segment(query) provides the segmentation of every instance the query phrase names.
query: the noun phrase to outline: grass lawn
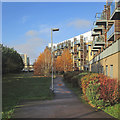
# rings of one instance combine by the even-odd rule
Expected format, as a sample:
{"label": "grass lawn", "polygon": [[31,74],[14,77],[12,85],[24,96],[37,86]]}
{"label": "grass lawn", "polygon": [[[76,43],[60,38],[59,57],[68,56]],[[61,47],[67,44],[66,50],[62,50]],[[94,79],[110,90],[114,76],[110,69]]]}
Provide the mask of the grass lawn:
{"label": "grass lawn", "polygon": [[10,118],[14,111],[15,107],[17,107],[18,106],[20,101],[27,100],[42,100],[51,99],[53,98],[53,94],[50,93],[49,89],[51,82],[51,78],[45,77],[34,77],[33,78],[32,73],[24,73],[20,74],[11,74],[4,76],[3,75],[2,82],[2,112],[3,110],[2,117],[5,118]]}
{"label": "grass lawn", "polygon": [[120,120],[120,103],[118,104],[113,105],[115,106],[110,106],[106,107],[104,111],[114,117],[119,119]]}

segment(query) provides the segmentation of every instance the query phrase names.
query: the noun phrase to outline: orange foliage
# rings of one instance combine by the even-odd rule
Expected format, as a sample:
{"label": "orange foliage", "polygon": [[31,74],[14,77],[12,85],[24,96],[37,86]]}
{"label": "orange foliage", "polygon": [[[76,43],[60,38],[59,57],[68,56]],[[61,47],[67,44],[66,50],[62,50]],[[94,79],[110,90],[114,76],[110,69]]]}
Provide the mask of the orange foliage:
{"label": "orange foliage", "polygon": [[57,57],[56,62],[56,70],[61,72],[62,71],[67,72],[68,71],[72,71],[72,60],[71,55],[69,51],[69,49],[64,49],[62,55]]}
{"label": "orange foliage", "polygon": [[61,56],[58,56],[55,63],[56,63],[56,71],[62,72],[64,70],[63,65],[63,61]]}
{"label": "orange foliage", "polygon": [[34,74],[37,75],[48,75],[50,73],[51,67],[51,50],[50,52],[49,48],[46,48],[43,53],[41,53],[39,57],[38,56],[37,60],[34,64]]}

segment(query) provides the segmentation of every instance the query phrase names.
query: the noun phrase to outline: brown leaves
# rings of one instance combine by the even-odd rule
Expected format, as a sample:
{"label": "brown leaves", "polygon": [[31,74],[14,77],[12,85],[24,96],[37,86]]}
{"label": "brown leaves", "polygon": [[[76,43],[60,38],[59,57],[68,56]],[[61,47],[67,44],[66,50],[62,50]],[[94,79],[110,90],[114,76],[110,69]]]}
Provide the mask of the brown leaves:
{"label": "brown leaves", "polygon": [[50,49],[46,47],[46,48],[43,53],[40,53],[40,55],[37,59],[37,60],[34,65],[34,74],[37,75],[48,75],[50,73],[51,67],[51,53]]}
{"label": "brown leaves", "polygon": [[64,49],[62,55],[57,57],[56,62],[56,70],[61,72],[62,71],[66,72],[67,71],[72,71],[72,61],[73,63],[70,52],[69,53],[69,49]]}

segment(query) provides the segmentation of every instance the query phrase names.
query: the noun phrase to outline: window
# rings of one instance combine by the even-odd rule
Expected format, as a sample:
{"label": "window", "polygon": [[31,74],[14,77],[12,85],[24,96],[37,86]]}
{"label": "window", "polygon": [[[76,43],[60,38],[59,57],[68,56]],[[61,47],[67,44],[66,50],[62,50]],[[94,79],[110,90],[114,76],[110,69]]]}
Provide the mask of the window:
{"label": "window", "polygon": [[108,65],[106,65],[106,76],[108,76]]}
{"label": "window", "polygon": [[101,73],[104,74],[104,66],[102,66],[101,69]]}
{"label": "window", "polygon": [[113,78],[113,65],[110,65],[110,77]]}
{"label": "window", "polygon": [[92,50],[91,52],[91,57],[92,55]]}

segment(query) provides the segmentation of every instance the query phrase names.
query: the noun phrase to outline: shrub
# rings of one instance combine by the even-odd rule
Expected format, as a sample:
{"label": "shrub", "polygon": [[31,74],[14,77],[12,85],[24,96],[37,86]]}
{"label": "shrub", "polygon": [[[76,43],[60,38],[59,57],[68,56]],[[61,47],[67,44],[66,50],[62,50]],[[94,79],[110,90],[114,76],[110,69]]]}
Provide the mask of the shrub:
{"label": "shrub", "polygon": [[82,90],[84,94],[84,95],[87,99],[89,101],[97,107],[104,107],[106,105],[111,105],[115,104],[118,100],[118,87],[117,80],[113,79],[111,79],[108,77],[104,75],[95,73],[91,73],[93,74],[89,74],[85,76],[81,79],[82,85]]}
{"label": "shrub", "polygon": [[99,74],[95,73],[89,74],[91,73],[88,74],[83,77],[82,76],[81,82],[82,90],[85,96],[86,95],[86,91],[88,84],[89,86],[90,81],[93,81],[97,79],[98,75]]}
{"label": "shrub", "polygon": [[71,71],[73,72],[68,72],[64,73],[64,80],[67,82],[71,83],[71,78],[79,74],[81,71]]}
{"label": "shrub", "polygon": [[101,84],[99,90],[100,88],[100,98],[104,100],[104,102],[108,102],[107,101],[112,105],[115,104],[118,100],[118,87],[117,80],[115,79],[111,79],[103,75],[100,76],[103,76],[99,78],[100,84]]}

